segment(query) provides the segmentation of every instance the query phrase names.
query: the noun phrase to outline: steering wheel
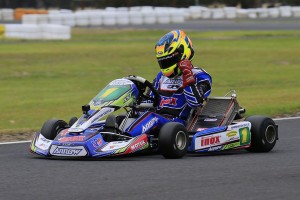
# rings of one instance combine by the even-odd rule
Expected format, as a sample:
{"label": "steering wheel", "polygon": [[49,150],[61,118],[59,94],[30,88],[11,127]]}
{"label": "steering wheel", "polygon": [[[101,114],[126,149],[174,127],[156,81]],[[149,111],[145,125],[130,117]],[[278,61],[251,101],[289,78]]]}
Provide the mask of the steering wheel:
{"label": "steering wheel", "polygon": [[[140,97],[144,99],[145,100],[152,100],[153,102],[153,107],[157,107],[158,106],[160,97],[157,91],[149,81],[141,77],[132,75],[130,75],[126,77],[125,78],[134,82],[137,87],[138,88]],[[148,95],[144,94],[144,93],[146,90],[146,88],[149,88],[153,95],[153,98]]]}

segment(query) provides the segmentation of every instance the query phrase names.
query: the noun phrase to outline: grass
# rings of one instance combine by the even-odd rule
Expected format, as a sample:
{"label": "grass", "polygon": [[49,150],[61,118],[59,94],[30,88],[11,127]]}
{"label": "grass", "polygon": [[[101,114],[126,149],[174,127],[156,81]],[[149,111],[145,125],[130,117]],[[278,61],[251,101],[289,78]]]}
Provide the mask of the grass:
{"label": "grass", "polygon": [[[142,30],[126,30],[74,29],[71,41],[31,41],[0,39],[0,46],[0,127],[1,133],[10,130],[39,129],[45,120],[52,118],[59,118],[67,120],[72,116],[79,116],[81,112],[81,105],[88,103],[105,85],[113,79],[122,77],[132,73],[152,80],[159,70],[154,53],[154,44],[166,32],[161,30],[148,31]],[[222,96],[232,89],[236,89],[240,104],[247,108],[247,115],[260,114],[272,116],[280,114],[294,113],[300,110],[300,60],[299,53],[300,39],[299,41],[300,31],[245,31],[205,32],[187,31],[192,40],[196,53],[193,63],[206,69],[213,76],[213,89],[212,96]]]}

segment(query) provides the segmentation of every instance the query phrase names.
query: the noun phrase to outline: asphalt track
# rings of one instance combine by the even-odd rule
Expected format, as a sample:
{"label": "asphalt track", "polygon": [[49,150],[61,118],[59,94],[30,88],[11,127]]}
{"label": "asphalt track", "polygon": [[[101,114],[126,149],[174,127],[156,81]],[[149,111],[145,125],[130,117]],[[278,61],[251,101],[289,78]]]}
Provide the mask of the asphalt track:
{"label": "asphalt track", "polygon": [[300,118],[276,121],[279,126],[279,140],[274,149],[268,153],[249,153],[245,150],[233,151],[219,154],[201,155],[190,154],[182,159],[174,160],[168,160],[159,155],[151,154],[143,156],[137,155],[128,157],[94,160],[83,160],[47,159],[32,155],[28,151],[29,143],[15,144],[0,144],[0,200],[27,200],[37,199],[41,200],[80,199],[166,199],[206,199],[221,200],[232,199],[257,200],[267,199],[290,200],[300,199],[300,139],[299,130]]}

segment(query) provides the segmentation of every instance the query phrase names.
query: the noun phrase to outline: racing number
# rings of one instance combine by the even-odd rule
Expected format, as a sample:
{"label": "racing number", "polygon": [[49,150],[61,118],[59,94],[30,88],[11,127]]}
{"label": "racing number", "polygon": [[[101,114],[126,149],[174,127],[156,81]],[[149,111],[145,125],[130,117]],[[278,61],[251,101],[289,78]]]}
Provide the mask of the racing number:
{"label": "racing number", "polygon": [[250,143],[250,132],[248,127],[243,128],[239,129],[240,138],[240,142],[241,146],[246,145]]}

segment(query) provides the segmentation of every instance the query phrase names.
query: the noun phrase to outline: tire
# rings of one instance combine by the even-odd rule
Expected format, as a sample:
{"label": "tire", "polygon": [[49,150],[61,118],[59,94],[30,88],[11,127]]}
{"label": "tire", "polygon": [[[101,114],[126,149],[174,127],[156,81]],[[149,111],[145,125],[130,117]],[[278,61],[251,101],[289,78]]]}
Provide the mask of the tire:
{"label": "tire", "polygon": [[74,116],[75,117],[71,117],[68,124],[69,124],[70,128],[78,119],[78,118]]}
{"label": "tire", "polygon": [[250,116],[245,119],[245,121],[249,121],[251,124],[251,144],[250,148],[245,149],[251,152],[268,152],[272,150],[275,145],[278,138],[278,131],[277,126],[274,121],[270,118],[262,116]]}
{"label": "tire", "polygon": [[47,139],[52,140],[56,137],[61,130],[65,129],[68,125],[65,121],[61,120],[53,119],[46,121],[43,126],[41,130],[41,134]]}
{"label": "tire", "polygon": [[173,159],[182,158],[187,152],[189,140],[188,139],[188,134],[186,129],[185,126],[179,123],[175,122],[169,122],[162,127],[159,133],[158,141],[159,149],[160,153],[166,158],[169,159]]}

